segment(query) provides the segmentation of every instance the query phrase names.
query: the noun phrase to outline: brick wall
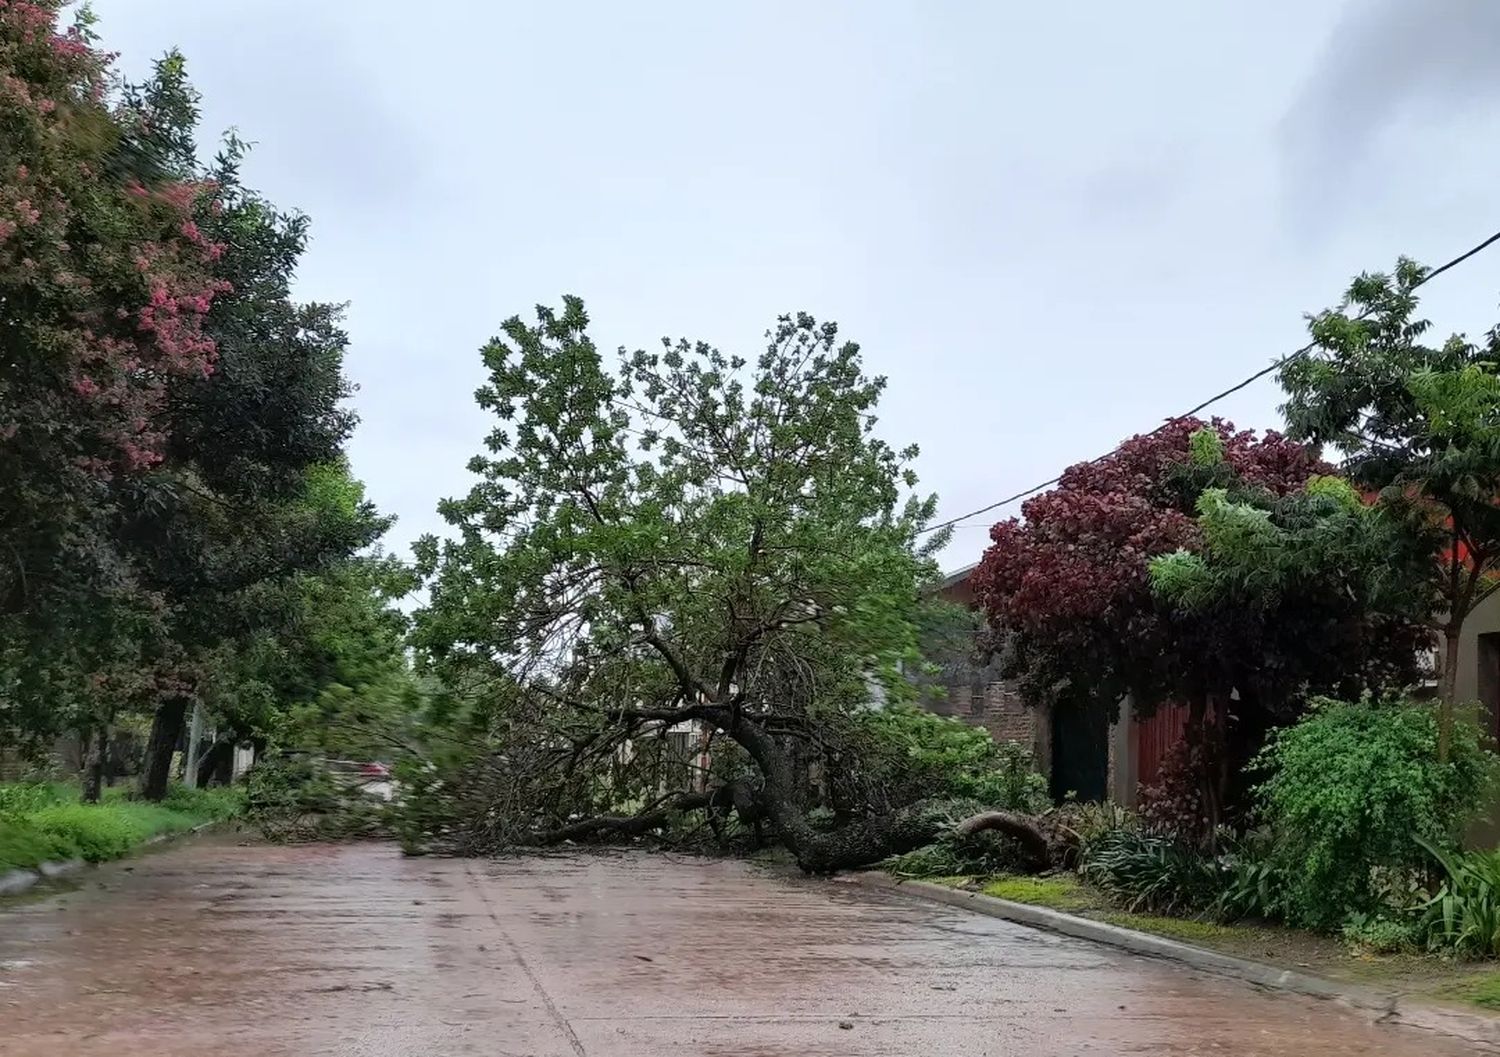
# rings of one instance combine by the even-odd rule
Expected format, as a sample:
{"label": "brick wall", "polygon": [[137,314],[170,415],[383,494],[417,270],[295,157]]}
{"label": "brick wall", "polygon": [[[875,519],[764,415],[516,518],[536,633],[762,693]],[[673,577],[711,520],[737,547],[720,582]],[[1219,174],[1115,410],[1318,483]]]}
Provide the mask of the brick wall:
{"label": "brick wall", "polygon": [[1031,750],[1039,770],[1048,774],[1050,759],[1050,726],[1046,710],[1026,705],[1012,682],[993,678],[993,674],[979,668],[967,678],[954,678],[954,673],[947,673],[949,678],[940,683],[941,689],[922,695],[921,705],[934,713],[952,717],[987,730],[996,740],[1016,742]]}
{"label": "brick wall", "polygon": [[[924,655],[938,671],[918,677],[918,682],[926,684],[919,700],[926,709],[985,729],[998,741],[1013,741],[1030,749],[1040,771],[1050,772],[1050,714],[1044,709],[1031,708],[1022,700],[1013,682],[1001,679],[994,658],[984,657],[977,645],[984,625],[977,611],[968,626],[949,629],[947,633],[923,642]],[[947,600],[973,611],[976,599],[969,578],[972,567],[949,576],[935,593]]]}

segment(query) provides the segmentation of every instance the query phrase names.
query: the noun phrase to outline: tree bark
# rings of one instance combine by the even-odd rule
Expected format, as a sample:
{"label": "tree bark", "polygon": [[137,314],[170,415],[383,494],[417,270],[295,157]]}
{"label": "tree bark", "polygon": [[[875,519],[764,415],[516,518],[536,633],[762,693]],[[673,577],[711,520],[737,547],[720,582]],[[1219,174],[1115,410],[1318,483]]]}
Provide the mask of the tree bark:
{"label": "tree bark", "polygon": [[99,726],[88,733],[89,741],[85,752],[82,776],[82,802],[91,804],[98,803],[101,796],[104,772],[105,758],[108,746],[108,731],[106,727]]}
{"label": "tree bark", "polygon": [[1032,818],[1007,811],[991,811],[974,815],[958,824],[954,831],[957,836],[965,836],[984,831],[998,831],[1015,840],[1020,846],[1030,867],[1038,872],[1055,865],[1058,858],[1057,842],[1049,838]]}
{"label": "tree bark", "polygon": [[683,793],[652,809],[633,816],[598,816],[573,823],[555,829],[535,832],[522,839],[520,844],[539,847],[603,836],[637,836],[661,827],[668,823],[674,813],[705,807],[710,803],[710,793]]}
{"label": "tree bark", "polygon": [[1456,683],[1462,628],[1462,621],[1450,621],[1444,628],[1445,654],[1440,684],[1440,699],[1438,705],[1438,763],[1443,764],[1447,763],[1451,750],[1456,692]]}
{"label": "tree bark", "polygon": [[[829,832],[820,832],[812,826],[798,801],[792,763],[774,737],[753,719],[728,709],[714,720],[753,758],[765,780],[760,796],[769,819],[805,874],[825,874],[872,865],[890,856],[903,854],[931,843],[950,831],[951,821],[938,805],[923,802],[882,815],[854,820]],[[955,832],[972,833],[993,828],[1018,839],[1029,859],[1041,866],[1053,863],[1052,846],[1040,825],[1023,816],[1005,812],[986,812],[961,822]]]}
{"label": "tree bark", "polygon": [[167,699],[159,705],[154,717],[147,745],[140,783],[140,796],[147,801],[160,801],[165,798],[168,789],[172,757],[181,735],[188,702],[185,696],[178,695]]}

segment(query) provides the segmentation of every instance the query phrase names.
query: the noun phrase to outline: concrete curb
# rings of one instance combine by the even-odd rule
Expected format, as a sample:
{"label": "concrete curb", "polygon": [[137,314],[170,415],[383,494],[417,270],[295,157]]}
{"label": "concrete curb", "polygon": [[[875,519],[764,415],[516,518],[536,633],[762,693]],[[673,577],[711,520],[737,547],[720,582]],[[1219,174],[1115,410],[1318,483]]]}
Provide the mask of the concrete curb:
{"label": "concrete curb", "polygon": [[87,864],[82,858],[56,862],[43,862],[35,869],[17,869],[0,876],[0,896],[14,895],[25,891],[42,881],[65,876],[81,869]]}
{"label": "concrete curb", "polygon": [[[57,862],[44,862],[34,869],[16,869],[0,875],[0,897],[16,895],[26,891],[44,881],[66,876],[80,870],[89,865],[86,860],[79,858]],[[221,824],[216,821],[211,821],[181,832],[159,834],[144,841],[140,847],[148,847],[199,834]]]}
{"label": "concrete curb", "polygon": [[937,902],[1024,925],[1115,947],[1139,955],[1175,961],[1205,972],[1241,980],[1260,987],[1329,1000],[1371,1015],[1377,1022],[1400,1025],[1455,1037],[1481,1048],[1482,1052],[1500,1053],[1500,1018],[1421,1004],[1400,993],[1359,987],[1218,953],[1181,942],[1045,908],[917,880],[902,881],[882,873],[871,872],[845,876],[843,882]]}

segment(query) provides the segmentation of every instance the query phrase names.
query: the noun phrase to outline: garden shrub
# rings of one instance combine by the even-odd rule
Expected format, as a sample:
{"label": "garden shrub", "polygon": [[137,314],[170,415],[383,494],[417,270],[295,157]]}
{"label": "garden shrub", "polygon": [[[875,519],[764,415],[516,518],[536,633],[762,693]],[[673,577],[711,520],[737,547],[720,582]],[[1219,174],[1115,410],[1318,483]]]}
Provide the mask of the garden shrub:
{"label": "garden shrub", "polygon": [[[988,807],[995,807],[1030,813],[1040,813],[1050,807],[1050,792],[1047,780],[1036,768],[1032,750],[1012,741],[993,742],[993,749],[981,767],[972,772],[960,773],[952,778],[952,791],[957,795],[975,800]],[[988,732],[979,731],[989,738]]]}
{"label": "garden shrub", "polygon": [[1421,925],[1412,918],[1382,914],[1370,915],[1355,912],[1345,923],[1342,929],[1342,936],[1352,947],[1375,954],[1392,954],[1409,952],[1417,947],[1422,933]]}
{"label": "garden shrub", "polygon": [[1389,875],[1424,870],[1431,859],[1422,842],[1443,850],[1454,848],[1464,826],[1477,809],[1491,779],[1493,756],[1482,748],[1476,724],[1458,723],[1448,764],[1437,763],[1437,722],[1430,707],[1419,704],[1319,700],[1304,720],[1275,734],[1259,760],[1270,776],[1256,790],[1263,818],[1276,834],[1276,858],[1286,880],[1286,917],[1293,924],[1328,930],[1338,929],[1352,914],[1377,912]]}
{"label": "garden shrub", "polygon": [[1182,740],[1171,748],[1162,761],[1156,784],[1140,788],[1139,809],[1142,818],[1150,828],[1197,847],[1209,847],[1213,835],[1213,823],[1203,803],[1203,776],[1216,765],[1217,754],[1206,744]]}
{"label": "garden shrub", "polygon": [[1199,912],[1209,907],[1218,896],[1220,883],[1219,869],[1215,861],[1173,837],[1132,829],[1116,829],[1095,839],[1085,853],[1080,871],[1085,879],[1119,900],[1131,910],[1169,914]]}
{"label": "garden shrub", "polygon": [[1053,810],[1052,816],[1059,825],[1077,836],[1079,859],[1086,858],[1090,849],[1101,840],[1119,831],[1139,831],[1143,828],[1139,815],[1127,808],[1113,802],[1089,802],[1067,801]]}
{"label": "garden shrub", "polygon": [[1215,916],[1225,920],[1245,918],[1278,919],[1284,916],[1287,886],[1283,865],[1276,856],[1272,836],[1267,830],[1257,830],[1228,842],[1217,859],[1219,874],[1219,892],[1214,904]]}
{"label": "garden shrub", "polygon": [[929,799],[973,800],[986,807],[1033,813],[1044,811],[1051,805],[1047,780],[1036,770],[1030,749],[1013,742],[996,742],[987,731],[910,705],[895,704],[859,715],[858,721],[873,743],[883,748],[890,770],[899,774],[901,782]]}
{"label": "garden shrub", "polygon": [[41,809],[29,815],[26,822],[60,844],[76,850],[75,854],[91,862],[101,862],[121,857],[138,845],[159,834],[183,832],[199,824],[200,819],[160,806],[138,802],[116,802],[105,804],[59,804]]}
{"label": "garden shrub", "polygon": [[1438,890],[1426,906],[1420,922],[1420,929],[1431,947],[1477,957],[1500,957],[1500,850],[1454,853],[1429,845],[1429,849],[1442,866],[1445,877]]}

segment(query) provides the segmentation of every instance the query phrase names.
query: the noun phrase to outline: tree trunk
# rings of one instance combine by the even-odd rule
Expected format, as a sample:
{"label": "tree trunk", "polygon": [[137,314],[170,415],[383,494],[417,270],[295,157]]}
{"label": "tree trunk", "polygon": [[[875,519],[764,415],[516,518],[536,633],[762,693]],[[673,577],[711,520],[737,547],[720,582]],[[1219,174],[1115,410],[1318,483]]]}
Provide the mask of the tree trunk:
{"label": "tree trunk", "polygon": [[105,762],[108,745],[108,727],[99,726],[86,734],[89,740],[85,754],[82,775],[82,803],[97,804],[101,796]]}
{"label": "tree trunk", "polygon": [[1226,819],[1229,772],[1228,767],[1228,730],[1230,697],[1226,694],[1210,698],[1208,713],[1205,718],[1204,742],[1206,779],[1205,786],[1208,796],[1206,816],[1208,823],[1206,848],[1211,853],[1217,853],[1219,832]]}
{"label": "tree trunk", "polygon": [[1032,818],[1010,812],[992,811],[970,817],[955,827],[955,833],[961,837],[984,831],[999,831],[1012,838],[1021,848],[1028,864],[1034,871],[1039,872],[1057,865],[1067,849],[1076,849],[1079,837],[1070,830],[1053,835],[1046,834]]}
{"label": "tree trunk", "polygon": [[1440,698],[1438,708],[1438,763],[1445,764],[1448,760],[1451,750],[1458,665],[1462,620],[1455,620],[1444,627],[1445,653],[1440,685]]}
{"label": "tree trunk", "polygon": [[167,699],[160,704],[155,714],[147,744],[140,782],[140,796],[147,801],[160,801],[165,798],[168,789],[172,757],[181,735],[188,702],[185,696],[178,695]]}
{"label": "tree trunk", "polygon": [[184,755],[182,781],[189,788],[198,788],[198,769],[200,742],[202,737],[203,711],[201,700],[194,699],[186,748]]}
{"label": "tree trunk", "polygon": [[582,840],[599,836],[636,836],[664,826],[676,812],[705,807],[710,803],[710,793],[683,793],[652,809],[633,816],[597,816],[551,830],[537,832],[524,837],[519,843],[529,846],[548,846],[572,840]]}

